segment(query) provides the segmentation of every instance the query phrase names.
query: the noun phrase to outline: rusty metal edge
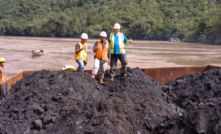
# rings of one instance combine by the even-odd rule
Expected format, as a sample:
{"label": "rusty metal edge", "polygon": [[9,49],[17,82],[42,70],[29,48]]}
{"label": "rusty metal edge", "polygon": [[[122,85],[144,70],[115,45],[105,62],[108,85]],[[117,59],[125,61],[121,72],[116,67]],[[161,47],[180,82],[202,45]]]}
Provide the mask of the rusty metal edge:
{"label": "rusty metal edge", "polygon": [[173,67],[157,68],[141,68],[141,69],[144,73],[155,81],[164,84],[170,81],[175,80],[175,79],[187,74],[193,73],[204,72],[206,70],[207,66],[194,66],[190,67]]}
{"label": "rusty metal edge", "polygon": [[210,70],[215,68],[216,69],[221,69],[221,67],[212,65],[208,65],[206,68],[206,70]]}
{"label": "rusty metal edge", "polygon": [[24,76],[23,75],[23,71],[20,72],[12,76],[7,80],[8,88],[9,89],[11,89],[11,85],[16,83],[17,81],[22,79]]}

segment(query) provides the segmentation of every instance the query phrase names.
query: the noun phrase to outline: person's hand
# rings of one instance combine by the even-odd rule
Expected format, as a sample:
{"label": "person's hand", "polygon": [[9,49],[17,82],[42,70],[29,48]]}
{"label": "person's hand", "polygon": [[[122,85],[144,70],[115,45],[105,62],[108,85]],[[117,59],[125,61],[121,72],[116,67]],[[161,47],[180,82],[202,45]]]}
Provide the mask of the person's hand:
{"label": "person's hand", "polygon": [[84,65],[86,66],[87,65],[87,61],[85,62],[84,60]]}
{"label": "person's hand", "polygon": [[93,50],[95,53],[98,49],[99,48],[94,48]]}
{"label": "person's hand", "polygon": [[87,48],[85,44],[84,47],[83,47],[86,52],[86,48]]}
{"label": "person's hand", "polygon": [[110,59],[108,59],[108,65],[110,65]]}
{"label": "person's hand", "polygon": [[0,78],[1,78],[0,81],[0,85],[4,84],[4,83],[1,77]]}
{"label": "person's hand", "polygon": [[132,38],[130,38],[130,43],[132,43]]}

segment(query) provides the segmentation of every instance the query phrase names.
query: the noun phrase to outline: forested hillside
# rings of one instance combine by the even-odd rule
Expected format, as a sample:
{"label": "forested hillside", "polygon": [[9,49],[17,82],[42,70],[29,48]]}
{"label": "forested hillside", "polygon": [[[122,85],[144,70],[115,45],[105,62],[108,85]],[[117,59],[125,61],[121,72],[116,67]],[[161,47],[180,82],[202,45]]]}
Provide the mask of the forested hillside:
{"label": "forested hillside", "polygon": [[122,31],[129,37],[136,39],[161,40],[167,40],[171,37],[178,37],[184,41],[221,44],[221,0],[0,0],[0,35],[10,35],[33,36],[43,36],[66,37],[79,37],[82,32],[87,32],[90,38],[94,37],[98,37],[100,31],[103,30],[107,31],[108,33],[112,31],[113,24],[117,22],[122,25]]}

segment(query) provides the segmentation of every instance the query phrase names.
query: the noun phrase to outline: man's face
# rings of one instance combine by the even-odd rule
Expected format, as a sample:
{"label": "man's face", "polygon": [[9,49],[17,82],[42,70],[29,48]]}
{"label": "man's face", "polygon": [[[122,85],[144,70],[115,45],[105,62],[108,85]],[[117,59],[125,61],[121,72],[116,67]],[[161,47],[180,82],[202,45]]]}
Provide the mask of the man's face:
{"label": "man's face", "polygon": [[81,39],[82,44],[83,43],[87,42],[87,39]]}
{"label": "man's face", "polygon": [[0,66],[4,68],[5,67],[5,63],[3,61],[2,63],[1,61]]}
{"label": "man's face", "polygon": [[120,32],[120,29],[114,29],[114,33],[117,34]]}
{"label": "man's face", "polygon": [[106,37],[101,37],[100,35],[100,39],[103,43],[104,42],[106,41]]}

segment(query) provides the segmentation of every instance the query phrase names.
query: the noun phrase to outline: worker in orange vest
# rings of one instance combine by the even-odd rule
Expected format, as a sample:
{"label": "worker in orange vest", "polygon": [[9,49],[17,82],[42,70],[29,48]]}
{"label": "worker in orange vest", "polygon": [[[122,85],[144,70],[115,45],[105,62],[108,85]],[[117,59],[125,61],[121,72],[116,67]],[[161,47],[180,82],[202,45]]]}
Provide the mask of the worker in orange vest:
{"label": "worker in orange vest", "polygon": [[1,97],[0,95],[1,98],[5,98],[10,94],[8,89],[7,82],[7,77],[5,69],[5,64],[6,60],[4,58],[0,58],[0,93]]}
{"label": "worker in orange vest", "polygon": [[75,59],[79,66],[77,69],[78,72],[84,72],[84,69],[87,63],[87,45],[86,43],[88,39],[88,35],[86,33],[82,33],[81,36],[81,41],[76,44],[75,47]]}
{"label": "worker in orange vest", "polygon": [[103,78],[104,80],[105,67],[106,69],[107,62],[110,66],[110,56],[111,58],[110,47],[108,41],[106,41],[107,35],[108,34],[104,31],[103,30],[100,34],[100,41],[97,41],[94,45],[93,52],[95,53],[94,58],[94,66],[92,70],[92,78],[95,78],[95,76],[98,72],[98,70],[100,70],[99,77],[99,81],[102,85],[104,83]]}

